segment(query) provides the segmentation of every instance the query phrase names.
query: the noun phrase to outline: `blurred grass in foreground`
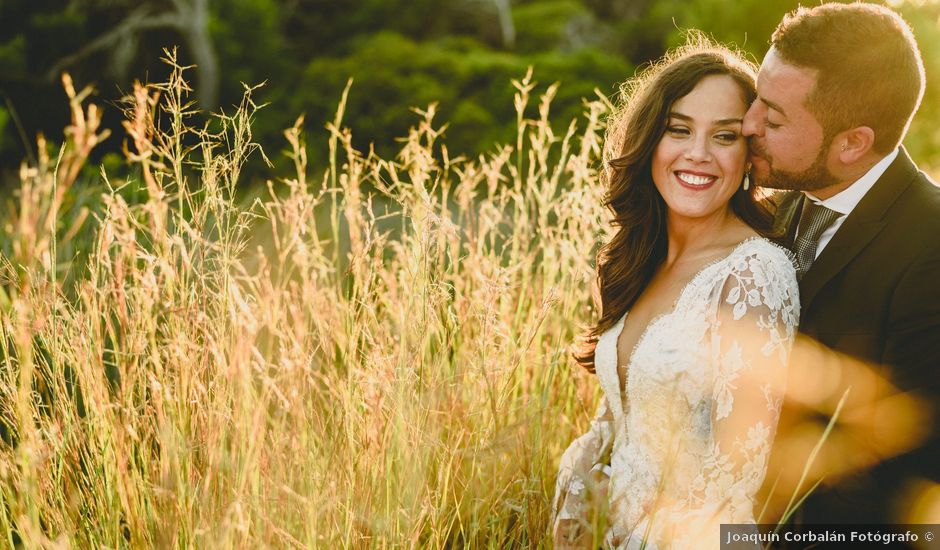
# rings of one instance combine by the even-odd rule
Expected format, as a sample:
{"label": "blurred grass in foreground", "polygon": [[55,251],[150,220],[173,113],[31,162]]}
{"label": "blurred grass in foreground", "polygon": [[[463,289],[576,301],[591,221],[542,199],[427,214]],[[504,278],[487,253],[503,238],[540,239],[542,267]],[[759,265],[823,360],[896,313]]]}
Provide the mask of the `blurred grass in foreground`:
{"label": "blurred grass in foreground", "polygon": [[[537,119],[518,118],[518,141],[475,159],[449,158],[433,120],[434,106],[421,112],[394,161],[354,151],[340,110],[330,128],[330,169],[310,182],[300,121],[285,133],[297,175],[269,185],[269,196],[241,206],[234,197],[240,169],[250,154],[263,155],[252,142],[250,124],[256,112],[250,89],[238,109],[215,120],[218,131],[186,125],[191,108],[183,68],[168,54],[174,73],[167,84],[137,88],[129,102],[125,150],[140,180],[109,182],[97,208],[83,206],[78,174],[98,136],[99,111],[67,83],[74,117],[65,144],[21,170],[21,187],[4,220],[0,341],[0,408],[4,441],[0,445],[0,537],[11,546],[18,537],[26,547],[354,547],[423,546],[497,547],[545,544],[557,457],[593,412],[596,384],[573,367],[566,350],[580,323],[587,320],[593,246],[605,218],[597,176],[604,102],[585,102],[585,117],[557,136],[547,120],[555,85],[541,94]],[[516,111],[522,114],[537,89],[529,76],[516,83]],[[374,212],[372,190],[397,207],[390,213]],[[395,232],[376,230],[382,220],[398,225]],[[268,246],[248,246],[261,233]]]}

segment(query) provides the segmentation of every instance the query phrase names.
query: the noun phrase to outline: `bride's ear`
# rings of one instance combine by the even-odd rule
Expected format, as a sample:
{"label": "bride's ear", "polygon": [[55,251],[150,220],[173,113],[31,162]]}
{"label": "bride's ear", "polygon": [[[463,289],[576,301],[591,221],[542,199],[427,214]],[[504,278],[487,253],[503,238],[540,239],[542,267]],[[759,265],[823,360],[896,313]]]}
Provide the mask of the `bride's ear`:
{"label": "bride's ear", "polygon": [[832,143],[837,149],[839,160],[844,164],[849,165],[853,164],[867,155],[872,152],[875,138],[873,129],[867,126],[860,126],[837,134]]}

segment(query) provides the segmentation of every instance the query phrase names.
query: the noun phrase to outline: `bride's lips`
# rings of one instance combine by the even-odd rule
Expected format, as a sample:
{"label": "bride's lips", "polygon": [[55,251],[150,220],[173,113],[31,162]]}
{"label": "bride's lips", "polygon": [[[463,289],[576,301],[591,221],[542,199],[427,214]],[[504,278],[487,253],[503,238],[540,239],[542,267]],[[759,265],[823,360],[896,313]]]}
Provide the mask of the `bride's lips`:
{"label": "bride's lips", "polygon": [[711,187],[718,181],[718,177],[710,174],[699,172],[681,170],[673,171],[675,178],[682,186],[688,189],[699,191],[707,189]]}

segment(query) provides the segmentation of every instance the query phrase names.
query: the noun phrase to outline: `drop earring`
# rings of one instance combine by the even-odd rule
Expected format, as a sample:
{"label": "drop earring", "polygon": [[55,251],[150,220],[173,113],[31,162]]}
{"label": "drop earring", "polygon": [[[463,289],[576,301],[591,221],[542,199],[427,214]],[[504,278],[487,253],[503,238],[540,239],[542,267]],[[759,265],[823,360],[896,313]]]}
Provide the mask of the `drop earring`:
{"label": "drop earring", "polygon": [[748,190],[750,186],[750,182],[749,173],[745,173],[742,186],[743,190],[747,191]]}

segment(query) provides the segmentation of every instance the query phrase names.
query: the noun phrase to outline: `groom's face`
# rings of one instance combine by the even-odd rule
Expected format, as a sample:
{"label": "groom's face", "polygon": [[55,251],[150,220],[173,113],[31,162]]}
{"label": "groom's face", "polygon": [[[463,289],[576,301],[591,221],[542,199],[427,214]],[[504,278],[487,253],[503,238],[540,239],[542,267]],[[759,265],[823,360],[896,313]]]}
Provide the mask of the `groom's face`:
{"label": "groom's face", "polygon": [[765,187],[784,189],[814,190],[833,185],[837,181],[827,167],[829,144],[824,142],[824,130],[807,107],[807,100],[816,83],[815,71],[795,66],[784,61],[772,48],[764,59],[757,80],[757,99],[753,102],[745,116],[742,131],[747,136],[751,151],[752,177],[756,184]]}

